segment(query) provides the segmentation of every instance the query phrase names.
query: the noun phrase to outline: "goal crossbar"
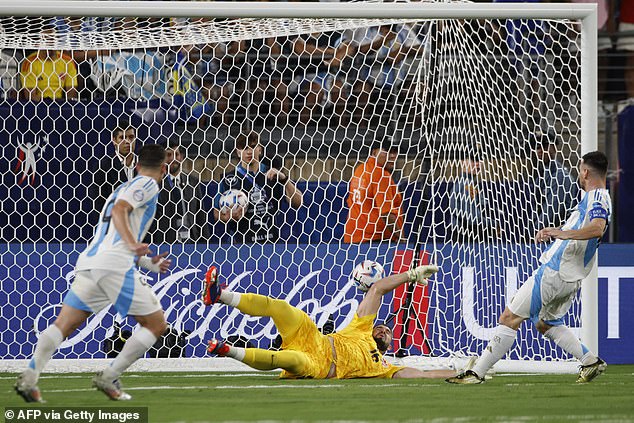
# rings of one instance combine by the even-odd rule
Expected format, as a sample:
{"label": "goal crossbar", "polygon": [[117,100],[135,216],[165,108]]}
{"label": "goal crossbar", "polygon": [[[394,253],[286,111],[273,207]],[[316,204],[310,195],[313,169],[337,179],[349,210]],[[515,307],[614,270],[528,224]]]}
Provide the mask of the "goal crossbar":
{"label": "goal crossbar", "polygon": [[530,4],[490,3],[365,3],[361,9],[356,3],[331,3],[326,7],[319,3],[273,3],[251,2],[194,2],[136,1],[123,2],[113,1],[58,1],[53,3],[45,0],[34,0],[26,1],[8,0],[0,4],[0,15],[25,16],[33,16],[36,9],[38,16],[64,16],[75,17],[88,15],[106,17],[134,16],[139,17],[166,17],[257,18],[324,18],[328,19],[347,18],[372,19],[380,18],[395,19],[475,19],[483,18],[498,19],[585,19],[596,15],[596,4]]}

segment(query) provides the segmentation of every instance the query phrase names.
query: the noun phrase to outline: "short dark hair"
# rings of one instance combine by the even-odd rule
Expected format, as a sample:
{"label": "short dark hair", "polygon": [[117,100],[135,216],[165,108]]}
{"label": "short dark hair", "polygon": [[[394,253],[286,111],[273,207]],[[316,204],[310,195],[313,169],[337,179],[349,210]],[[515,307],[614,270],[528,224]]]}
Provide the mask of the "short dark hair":
{"label": "short dark hair", "polygon": [[382,326],[387,328],[392,332],[393,332],[393,328],[388,324],[385,322],[378,322],[374,324],[373,329],[378,328],[376,327]]}
{"label": "short dark hair", "polygon": [[247,134],[242,134],[238,135],[235,141],[235,148],[241,150],[245,149],[248,146],[254,149],[259,143],[259,133],[252,131]]}
{"label": "short dark hair", "polygon": [[397,153],[398,151],[398,147],[393,143],[393,139],[391,136],[387,136],[382,139],[374,142],[371,147],[371,151],[373,151],[379,149],[392,153],[392,152]]}
{"label": "short dark hair", "polygon": [[593,151],[586,154],[582,156],[583,164],[587,166],[597,172],[600,176],[604,176],[607,174],[608,166],[608,161],[607,157],[603,152],[599,151]]}
{"label": "short dark hair", "polygon": [[129,122],[125,120],[122,120],[118,122],[116,127],[112,130],[112,138],[114,139],[119,132],[123,132],[124,133],[129,129],[135,129]]}
{"label": "short dark hair", "polygon": [[138,160],[138,164],[143,167],[148,168],[159,168],[164,165],[166,156],[165,149],[162,145],[158,144],[148,144],[143,146],[139,152]]}

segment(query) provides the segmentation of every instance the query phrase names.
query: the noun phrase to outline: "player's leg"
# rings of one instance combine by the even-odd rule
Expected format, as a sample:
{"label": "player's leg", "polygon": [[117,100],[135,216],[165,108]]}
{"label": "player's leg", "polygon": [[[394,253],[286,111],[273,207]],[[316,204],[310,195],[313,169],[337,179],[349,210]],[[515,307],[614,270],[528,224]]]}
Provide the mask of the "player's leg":
{"label": "player's leg", "polygon": [[504,311],[499,320],[499,324],[495,329],[493,336],[479,358],[471,371],[478,375],[479,378],[483,379],[489,370],[501,359],[505,356],[512,347],[515,341],[518,329],[521,324],[526,318],[514,313],[509,305]]}
{"label": "player's leg", "polygon": [[283,340],[289,339],[296,333],[304,319],[305,313],[289,304],[285,301],[272,298],[257,294],[250,294],[233,292],[222,288],[218,280],[218,275],[216,267],[212,265],[206,275],[205,288],[203,295],[203,301],[207,306],[218,302],[235,307],[244,313],[253,316],[266,316],[271,317]]}
{"label": "player's leg", "polygon": [[118,313],[122,316],[132,315],[141,327],[135,331],[125,344],[121,351],[106,369],[98,373],[93,379],[93,385],[113,400],[130,400],[131,396],[122,391],[118,380],[122,373],[133,363],[145,354],[164,332],[167,328],[163,311],[159,302],[149,285],[142,281],[139,273],[134,268],[123,274],[114,274],[104,271],[92,271],[97,274],[98,282],[114,306]]}
{"label": "player's leg", "polygon": [[84,322],[89,317],[91,313],[64,304],[55,322],[41,333],[39,337],[32,357],[26,370],[21,373],[16,382],[15,387],[16,392],[27,402],[43,402],[37,383],[41,372],[45,366],[50,360],[53,354],[59,347],[65,338]]}
{"label": "player's leg", "polygon": [[26,370],[19,376],[15,386],[16,392],[28,402],[41,402],[42,400],[37,384],[41,372],[61,343],[91,315],[93,311],[99,311],[107,303],[107,299],[98,292],[95,292],[95,285],[88,272],[77,272],[75,279],[69,291],[64,298],[62,308],[53,324],[40,333],[32,358]]}
{"label": "player's leg", "polygon": [[255,348],[239,348],[231,346],[217,339],[213,339],[209,341],[208,350],[209,353],[225,357],[230,357],[242,362],[257,370],[269,370],[282,369],[294,374],[302,374],[307,366],[307,358],[305,353],[298,351],[288,350],[274,351]]}
{"label": "player's leg", "polygon": [[506,307],[499,320],[499,324],[496,328],[493,336],[472,369],[446,380],[448,383],[467,384],[475,384],[482,383],[486,374],[512,347],[515,341],[517,331],[522,322],[534,313],[538,313],[541,307],[541,295],[536,303],[532,293],[540,290],[540,283],[536,283],[536,280],[541,281],[541,273],[539,270],[536,275],[532,276],[523,284],[514,297],[508,307]]}
{"label": "player's leg", "polygon": [[148,315],[142,316],[133,316],[141,327],[134,332],[130,338],[126,340],[124,346],[115,359],[111,362],[110,366],[102,371],[104,379],[114,380],[118,379],[123,372],[133,363],[145,354],[149,348],[153,346],[160,337],[165,331],[167,326],[165,320],[163,310],[158,310]]}
{"label": "player's leg", "polygon": [[542,290],[544,306],[541,314],[544,318],[538,320],[535,325],[539,332],[557,344],[562,349],[576,358],[582,363],[577,382],[582,383],[589,382],[604,371],[607,365],[604,361],[586,347],[570,329],[563,324],[563,316],[568,312],[580,286],[580,283],[563,282],[557,278],[544,278]]}

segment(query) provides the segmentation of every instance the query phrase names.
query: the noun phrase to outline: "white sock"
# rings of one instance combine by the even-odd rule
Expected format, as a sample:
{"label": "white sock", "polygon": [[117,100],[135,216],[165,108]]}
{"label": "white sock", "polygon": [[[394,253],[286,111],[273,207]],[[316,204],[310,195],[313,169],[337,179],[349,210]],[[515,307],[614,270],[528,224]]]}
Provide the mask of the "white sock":
{"label": "white sock", "polygon": [[230,291],[226,289],[222,290],[220,294],[219,301],[225,304],[233,307],[237,307],[240,301],[241,294]]}
{"label": "white sock", "polygon": [[136,330],[132,336],[128,339],[126,341],[121,351],[113,361],[109,367],[103,371],[104,377],[110,380],[115,380],[133,363],[137,360],[157,341],[157,337],[148,329],[142,326],[140,329]]}
{"label": "white sock", "polygon": [[477,360],[476,364],[472,370],[481,378],[485,376],[488,370],[492,368],[494,364],[502,358],[512,347],[515,341],[517,331],[505,325],[498,325],[494,334],[488,345]]}
{"label": "white sock", "polygon": [[42,370],[51,358],[53,353],[59,348],[64,339],[62,332],[57,326],[53,324],[40,333],[33,356],[29,364],[29,368],[33,370],[38,377]]}
{"label": "white sock", "polygon": [[227,355],[225,356],[235,359],[242,362],[245,356],[246,352],[245,348],[236,347],[232,346],[229,346],[229,351]]}
{"label": "white sock", "polygon": [[587,349],[567,326],[554,326],[544,333],[544,336],[556,343],[559,347],[579,360],[584,365],[592,364],[597,361],[597,356]]}

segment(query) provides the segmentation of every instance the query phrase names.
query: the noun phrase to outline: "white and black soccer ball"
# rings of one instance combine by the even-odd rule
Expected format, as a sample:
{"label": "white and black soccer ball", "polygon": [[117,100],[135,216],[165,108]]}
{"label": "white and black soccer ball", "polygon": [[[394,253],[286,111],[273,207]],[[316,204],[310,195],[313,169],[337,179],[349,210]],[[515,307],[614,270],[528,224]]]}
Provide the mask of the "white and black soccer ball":
{"label": "white and black soccer ball", "polygon": [[352,273],[352,278],[358,289],[366,293],[374,283],[385,277],[385,271],[382,265],[372,260],[365,260],[355,266]]}
{"label": "white and black soccer ball", "polygon": [[245,208],[248,203],[248,198],[247,194],[240,190],[231,189],[227,191],[222,194],[219,201],[219,205],[220,209],[230,209],[237,205]]}

